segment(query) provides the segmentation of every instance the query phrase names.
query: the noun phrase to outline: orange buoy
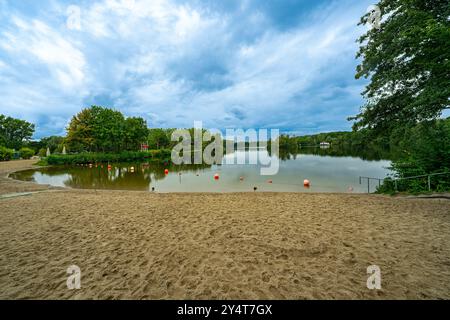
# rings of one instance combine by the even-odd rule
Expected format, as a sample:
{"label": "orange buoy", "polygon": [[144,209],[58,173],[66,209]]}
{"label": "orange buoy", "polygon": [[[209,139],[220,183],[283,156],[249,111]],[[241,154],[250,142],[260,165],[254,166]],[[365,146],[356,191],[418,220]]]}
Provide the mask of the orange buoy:
{"label": "orange buoy", "polygon": [[164,172],[166,176],[167,175],[169,174],[169,170],[167,169],[166,168]]}
{"label": "orange buoy", "polygon": [[310,187],[310,181],[307,179],[305,179],[304,182],[304,186],[306,187]]}
{"label": "orange buoy", "polygon": [[216,173],[214,176],[215,181],[216,180],[219,180],[220,177],[219,174]]}

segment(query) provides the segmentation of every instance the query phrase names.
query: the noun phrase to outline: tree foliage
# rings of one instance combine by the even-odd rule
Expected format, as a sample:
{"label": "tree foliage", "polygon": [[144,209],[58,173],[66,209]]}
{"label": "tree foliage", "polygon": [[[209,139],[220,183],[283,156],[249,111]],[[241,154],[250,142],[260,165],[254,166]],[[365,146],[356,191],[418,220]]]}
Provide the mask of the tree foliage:
{"label": "tree foliage", "polygon": [[[394,178],[405,178],[431,174],[436,173],[443,173],[447,172],[449,174],[434,176],[430,181],[432,191],[450,191],[450,118],[437,120],[425,121],[409,128],[400,127],[394,130],[390,138],[392,144],[396,146],[403,154],[400,158],[393,161],[391,169],[394,171]],[[419,192],[428,191],[428,182],[427,177],[403,180],[397,183],[397,191]],[[395,187],[394,184],[388,181],[378,190],[381,192],[393,192]]]}
{"label": "tree foliage", "polygon": [[135,151],[139,149],[140,144],[147,140],[148,130],[147,125],[145,120],[141,118],[125,118],[121,112],[111,109],[97,106],[93,106],[83,110],[73,117],[67,129],[67,135],[66,142],[70,151],[78,152],[82,151],[97,152],[108,152]]}
{"label": "tree foliage", "polygon": [[173,129],[162,129],[158,128],[156,129],[150,129],[149,132],[148,140],[149,148],[152,149],[157,149],[168,148],[171,144],[171,134],[173,131]]}
{"label": "tree foliage", "polygon": [[13,155],[13,150],[5,147],[0,146],[0,161],[8,161],[12,159]]}
{"label": "tree foliage", "polygon": [[0,145],[6,146],[7,148],[20,149],[26,141],[30,140],[34,133],[35,125],[23,120],[22,120],[4,116],[5,115],[0,115]]}
{"label": "tree foliage", "polygon": [[[356,121],[354,129],[367,128],[372,129],[374,133],[382,134],[400,125],[413,125],[419,121],[434,119],[440,116],[442,111],[449,108],[450,86],[450,11],[449,0],[381,0],[378,5],[384,18],[379,29],[373,28],[359,39],[361,46],[356,58],[362,58],[362,62],[357,68],[356,78],[370,78],[370,82],[363,93],[367,101],[360,114],[351,119]],[[361,20],[360,24],[367,24],[369,16],[365,15]]]}
{"label": "tree foliage", "polygon": [[24,147],[19,150],[20,156],[23,159],[29,159],[35,155],[35,150],[34,150],[30,148]]}
{"label": "tree foliage", "polygon": [[[36,145],[35,143],[35,147],[39,147],[38,152],[41,148],[45,149],[49,148],[51,153],[61,153],[63,149],[65,138],[60,136],[49,136],[51,137],[42,138]],[[29,147],[34,146],[34,145],[29,145],[31,146]]]}

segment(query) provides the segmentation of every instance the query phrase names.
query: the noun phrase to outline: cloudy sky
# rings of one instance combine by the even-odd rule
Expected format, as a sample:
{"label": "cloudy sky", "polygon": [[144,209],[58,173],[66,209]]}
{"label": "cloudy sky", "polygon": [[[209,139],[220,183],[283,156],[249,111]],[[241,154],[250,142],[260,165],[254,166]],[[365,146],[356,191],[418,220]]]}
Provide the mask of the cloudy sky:
{"label": "cloudy sky", "polygon": [[346,118],[357,113],[363,102],[360,93],[366,83],[362,80],[355,80],[357,37],[367,29],[357,26],[359,19],[375,1],[359,0],[116,0],[83,1],[29,0],[0,0],[0,113],[29,120],[37,124],[36,137],[64,134],[66,126],[72,115],[92,104],[116,108],[128,116],[143,116],[151,127],[192,127],[195,120],[201,120],[207,128],[277,128],[283,131],[299,134],[351,129],[351,125]]}

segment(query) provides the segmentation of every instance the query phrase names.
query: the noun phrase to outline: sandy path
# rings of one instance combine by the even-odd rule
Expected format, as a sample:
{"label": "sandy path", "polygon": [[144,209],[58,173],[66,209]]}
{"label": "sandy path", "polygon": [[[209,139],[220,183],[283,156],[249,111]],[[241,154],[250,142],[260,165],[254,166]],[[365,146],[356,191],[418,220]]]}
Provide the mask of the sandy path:
{"label": "sandy path", "polygon": [[[405,298],[410,299],[450,298],[450,200],[411,199],[364,195],[332,194],[247,193],[237,194],[154,194],[135,192],[65,190],[0,200],[0,298],[78,299],[83,298],[101,299],[108,298],[164,299],[171,298],[204,299],[208,298],[241,299]],[[366,287],[366,268],[373,264],[381,266],[383,290],[373,292]],[[82,271],[81,290],[69,291],[66,286],[66,269],[75,263]]]}

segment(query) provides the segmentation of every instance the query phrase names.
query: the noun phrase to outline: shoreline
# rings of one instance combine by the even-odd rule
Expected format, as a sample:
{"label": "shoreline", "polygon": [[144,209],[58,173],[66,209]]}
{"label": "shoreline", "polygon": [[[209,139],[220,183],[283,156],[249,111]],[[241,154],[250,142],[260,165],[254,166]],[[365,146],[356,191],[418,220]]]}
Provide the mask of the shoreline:
{"label": "shoreline", "polygon": [[[139,191],[89,190],[59,188],[57,192],[39,185],[3,178],[7,171],[19,166],[26,168],[33,165],[26,161],[12,165],[0,162],[0,192],[11,190],[45,191],[22,197],[0,199],[0,298],[5,299],[450,299],[450,201],[441,199],[423,199],[361,194],[287,193],[152,193]],[[380,265],[382,276],[382,290],[370,290],[366,287],[367,269],[371,265]],[[67,267],[77,265],[81,270],[81,290],[67,290]]]}

